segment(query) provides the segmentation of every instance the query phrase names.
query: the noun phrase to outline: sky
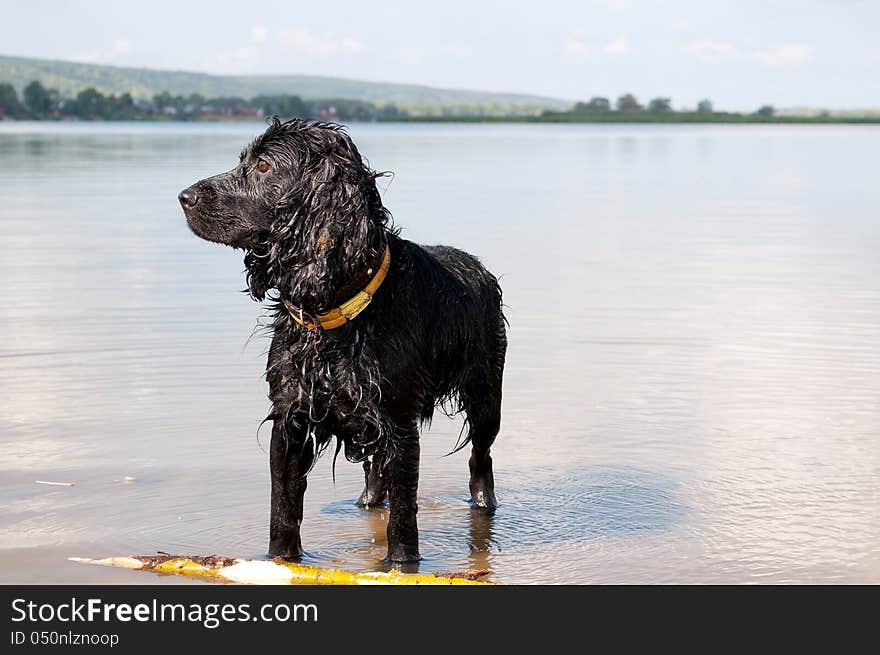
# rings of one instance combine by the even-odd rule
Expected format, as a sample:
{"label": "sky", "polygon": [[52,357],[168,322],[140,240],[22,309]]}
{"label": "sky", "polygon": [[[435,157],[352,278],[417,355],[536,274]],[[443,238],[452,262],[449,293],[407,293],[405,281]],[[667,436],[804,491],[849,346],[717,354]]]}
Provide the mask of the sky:
{"label": "sky", "polygon": [[751,110],[765,103],[779,107],[880,108],[880,0],[607,0],[503,2],[445,0],[441,2],[372,2],[341,0],[318,3],[288,1],[187,1],[149,0],[145,2],[0,0],[0,54],[144,67],[236,74],[309,74],[482,90],[526,93],[578,100],[598,95],[614,98],[629,91],[644,101],[654,97],[671,97],[675,107],[691,107],[704,98],[713,99],[716,109]]}

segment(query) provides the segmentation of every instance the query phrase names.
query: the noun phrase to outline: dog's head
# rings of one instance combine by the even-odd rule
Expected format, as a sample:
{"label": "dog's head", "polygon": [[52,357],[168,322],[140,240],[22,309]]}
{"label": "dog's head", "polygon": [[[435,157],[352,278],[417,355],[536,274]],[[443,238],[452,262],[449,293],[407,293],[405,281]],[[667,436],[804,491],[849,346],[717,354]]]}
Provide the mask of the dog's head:
{"label": "dog's head", "polygon": [[381,255],[385,242],[385,231],[390,215],[383,206],[374,180],[379,176],[366,165],[347,132],[338,125],[298,120],[282,122],[275,116],[267,130],[242,151],[239,163],[232,170],[200,181],[178,194],[190,230],[204,239],[246,250],[249,292],[260,301],[270,289],[314,312],[331,306],[335,292]]}

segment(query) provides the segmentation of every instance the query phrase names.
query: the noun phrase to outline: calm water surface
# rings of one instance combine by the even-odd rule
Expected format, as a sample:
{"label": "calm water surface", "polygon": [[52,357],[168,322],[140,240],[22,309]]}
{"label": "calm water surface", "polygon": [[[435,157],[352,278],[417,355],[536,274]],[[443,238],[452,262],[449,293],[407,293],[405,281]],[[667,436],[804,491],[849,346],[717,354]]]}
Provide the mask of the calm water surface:
{"label": "calm water surface", "polygon": [[[874,127],[480,126],[356,126],[351,131],[374,167],[397,173],[382,183],[385,200],[408,239],[457,245],[479,255],[501,278],[511,326],[502,429],[494,456],[500,509],[492,520],[472,515],[467,501],[467,453],[446,457],[460,426],[440,415],[423,438],[420,524],[424,572],[488,566],[498,582],[880,582],[880,191],[874,154],[880,149],[880,130]],[[244,295],[241,254],[191,236],[175,198],[192,181],[231,167],[241,147],[262,125],[77,125],[0,123],[0,582],[164,581],[151,576],[68,564],[65,558],[162,551],[260,557],[267,547],[269,430],[256,431],[268,407],[262,372],[267,340],[250,336],[262,311]],[[360,467],[339,462],[335,486],[325,457],[310,478],[303,537],[308,563],[375,570],[384,554],[385,510],[362,512],[352,505],[362,482]],[[35,480],[74,482],[72,488],[36,485]]]}

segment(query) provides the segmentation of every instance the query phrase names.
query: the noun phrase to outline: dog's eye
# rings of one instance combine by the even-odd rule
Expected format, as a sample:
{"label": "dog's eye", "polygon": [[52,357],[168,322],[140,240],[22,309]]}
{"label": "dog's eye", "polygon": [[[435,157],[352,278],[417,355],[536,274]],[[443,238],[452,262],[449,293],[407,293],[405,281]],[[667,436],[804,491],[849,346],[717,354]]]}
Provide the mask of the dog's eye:
{"label": "dog's eye", "polygon": [[269,171],[272,165],[267,161],[263,159],[259,159],[258,162],[257,168],[260,173],[265,173]]}

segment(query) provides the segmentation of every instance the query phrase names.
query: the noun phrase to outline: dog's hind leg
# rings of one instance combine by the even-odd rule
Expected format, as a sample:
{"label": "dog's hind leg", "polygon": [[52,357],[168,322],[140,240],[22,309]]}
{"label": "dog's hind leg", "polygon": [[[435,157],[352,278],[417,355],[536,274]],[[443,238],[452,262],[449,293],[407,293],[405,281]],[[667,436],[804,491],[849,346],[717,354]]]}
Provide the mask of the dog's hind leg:
{"label": "dog's hind leg", "polygon": [[484,367],[474,368],[460,390],[460,399],[467,418],[468,435],[472,446],[469,461],[470,476],[469,487],[472,501],[474,506],[491,512],[497,507],[497,501],[494,490],[494,479],[490,449],[500,429],[503,369],[506,349],[506,338],[502,324],[497,333],[494,348],[494,355]]}
{"label": "dog's hind leg", "polygon": [[300,558],[303,553],[300,535],[300,528],[303,516],[303,500],[307,485],[306,476],[310,459],[314,457],[311,444],[306,442],[306,428],[293,426],[296,434],[285,434],[281,420],[276,420],[273,426],[270,451],[271,491],[270,536],[269,555],[286,558]]}
{"label": "dog's hind leg", "polygon": [[472,502],[475,507],[491,511],[497,507],[497,501],[494,490],[493,464],[490,450],[500,427],[500,401],[497,407],[488,407],[483,411],[476,412],[472,410],[468,412],[468,420],[470,424],[471,442],[472,446],[469,461],[470,478],[469,486]]}
{"label": "dog's hind leg", "polygon": [[387,490],[386,479],[378,462],[382,459],[382,454],[372,456],[373,462],[371,463],[370,459],[365,459],[363,463],[363,467],[365,475],[365,488],[356,502],[358,506],[366,508],[380,505],[384,503],[387,497]]}

